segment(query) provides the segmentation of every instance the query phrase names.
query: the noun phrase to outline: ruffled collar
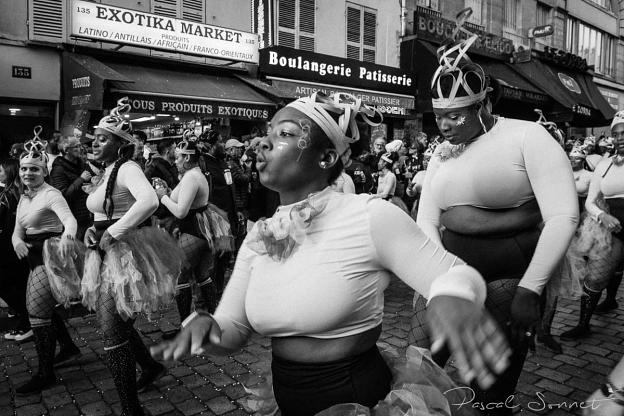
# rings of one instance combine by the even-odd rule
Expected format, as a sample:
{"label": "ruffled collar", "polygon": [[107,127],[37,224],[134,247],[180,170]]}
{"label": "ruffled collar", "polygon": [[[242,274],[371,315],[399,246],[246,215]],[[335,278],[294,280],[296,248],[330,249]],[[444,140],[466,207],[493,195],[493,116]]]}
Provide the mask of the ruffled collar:
{"label": "ruffled collar", "polygon": [[28,187],[24,187],[23,191],[23,195],[29,199],[33,199],[38,193],[39,191],[45,187],[46,183],[44,182],[36,188],[30,189]]}
{"label": "ruffled collar", "polygon": [[305,200],[278,207],[275,214],[271,218],[257,221],[250,233],[248,244],[251,249],[260,255],[267,255],[276,262],[283,262],[305,241],[308,229],[313,221],[326,207],[330,199],[335,193],[329,185],[322,191],[310,194]]}

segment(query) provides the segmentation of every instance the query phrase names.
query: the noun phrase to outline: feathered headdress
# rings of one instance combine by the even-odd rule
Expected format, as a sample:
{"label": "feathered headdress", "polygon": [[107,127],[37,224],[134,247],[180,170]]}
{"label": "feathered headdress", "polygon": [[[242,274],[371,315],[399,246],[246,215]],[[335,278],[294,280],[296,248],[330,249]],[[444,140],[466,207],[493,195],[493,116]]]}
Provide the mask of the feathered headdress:
{"label": "feathered headdress", "polygon": [[556,139],[563,148],[565,144],[564,138],[564,134],[563,133],[554,122],[547,121],[541,109],[537,109],[533,110],[539,115],[537,122],[541,125],[550,133],[552,137]]}

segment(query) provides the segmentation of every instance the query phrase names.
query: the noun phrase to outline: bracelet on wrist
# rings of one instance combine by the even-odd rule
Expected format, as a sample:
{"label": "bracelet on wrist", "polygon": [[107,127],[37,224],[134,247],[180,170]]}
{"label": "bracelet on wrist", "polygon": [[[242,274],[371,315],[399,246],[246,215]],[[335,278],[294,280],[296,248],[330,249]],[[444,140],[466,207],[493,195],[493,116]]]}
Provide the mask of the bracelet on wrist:
{"label": "bracelet on wrist", "polygon": [[212,318],[212,314],[209,313],[201,310],[196,310],[191,313],[181,324],[181,328],[184,328],[190,324],[196,317],[201,316],[207,316]]}

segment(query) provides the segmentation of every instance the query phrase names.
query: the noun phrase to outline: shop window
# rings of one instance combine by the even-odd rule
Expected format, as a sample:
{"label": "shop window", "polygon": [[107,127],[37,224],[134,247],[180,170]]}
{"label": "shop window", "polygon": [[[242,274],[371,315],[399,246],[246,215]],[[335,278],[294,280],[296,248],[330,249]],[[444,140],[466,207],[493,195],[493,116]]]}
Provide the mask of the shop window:
{"label": "shop window", "polygon": [[468,21],[477,25],[482,25],[482,0],[465,0],[465,7],[471,7],[473,12]]}
{"label": "shop window", "polygon": [[65,28],[64,17],[66,15],[65,6],[66,2],[63,0],[31,0],[29,6],[29,20],[31,24],[29,26],[29,39],[59,43],[64,41],[64,26]]}
{"label": "shop window", "polygon": [[205,23],[205,2],[202,0],[152,0],[152,12],[159,15],[172,18],[177,18],[201,23]]}
{"label": "shop window", "polygon": [[376,59],[376,34],[377,24],[376,19],[377,11],[373,9],[350,3],[347,3],[346,20],[346,58],[375,63]]}
{"label": "shop window", "polygon": [[284,46],[314,52],[315,50],[315,11],[316,9],[315,0],[279,0],[277,3],[278,6],[277,15],[278,28],[277,33],[277,45]]}

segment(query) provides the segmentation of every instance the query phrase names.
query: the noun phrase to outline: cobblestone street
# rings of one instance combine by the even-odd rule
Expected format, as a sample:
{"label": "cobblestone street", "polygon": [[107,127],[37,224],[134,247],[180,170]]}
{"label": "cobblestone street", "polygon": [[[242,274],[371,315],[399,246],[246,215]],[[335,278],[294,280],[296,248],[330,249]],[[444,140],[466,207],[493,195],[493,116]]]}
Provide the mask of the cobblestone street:
{"label": "cobblestone street", "polygon": [[[102,358],[103,349],[97,331],[94,314],[69,319],[70,330],[83,354],[79,361],[56,370],[61,382],[43,394],[23,398],[14,396],[14,387],[27,380],[36,365],[36,353],[32,342],[21,344],[10,341],[0,341],[0,414],[25,416],[38,415],[111,415],[120,413],[117,395],[110,375]],[[518,410],[527,415],[547,415],[578,414],[578,410],[570,410],[564,406],[583,400],[603,382],[605,376],[624,353],[624,326],[621,321],[623,312],[593,317],[593,336],[580,342],[564,342],[564,354],[555,355],[540,346],[528,359],[519,385],[517,398]],[[241,399],[245,394],[242,384],[252,385],[259,380],[258,374],[268,370],[270,363],[270,344],[268,339],[256,336],[241,352],[233,356],[212,358],[196,357],[168,364],[168,374],[157,382],[155,387],[139,395],[145,406],[153,415],[244,415],[250,413],[243,407]],[[411,309],[412,291],[395,278],[386,293],[386,313],[381,341],[400,349],[406,347]],[[140,319],[136,325],[149,345],[159,342],[163,333],[174,331],[177,325],[177,313],[170,309],[158,323]],[[555,319],[553,333],[557,335],[577,322],[578,307],[576,302],[562,301]],[[562,405],[561,409],[541,410],[543,402]]]}

